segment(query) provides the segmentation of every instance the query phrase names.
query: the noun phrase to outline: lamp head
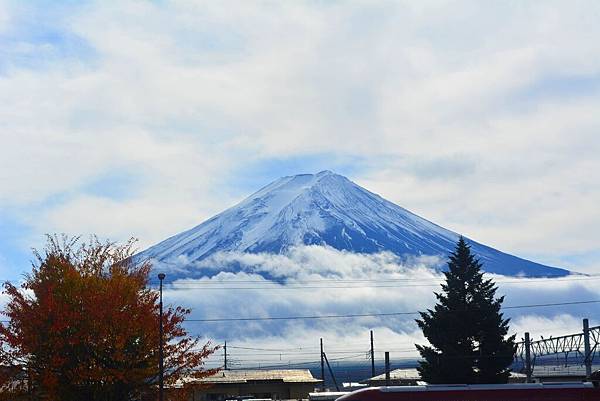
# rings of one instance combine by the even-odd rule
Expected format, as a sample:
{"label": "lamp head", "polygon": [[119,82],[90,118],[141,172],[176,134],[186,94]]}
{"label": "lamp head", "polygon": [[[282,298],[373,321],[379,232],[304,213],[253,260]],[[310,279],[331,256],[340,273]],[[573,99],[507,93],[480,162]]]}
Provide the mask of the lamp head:
{"label": "lamp head", "polygon": [[159,273],[158,276],[159,280],[162,280],[160,281],[164,280],[165,276],[165,274],[163,273]]}

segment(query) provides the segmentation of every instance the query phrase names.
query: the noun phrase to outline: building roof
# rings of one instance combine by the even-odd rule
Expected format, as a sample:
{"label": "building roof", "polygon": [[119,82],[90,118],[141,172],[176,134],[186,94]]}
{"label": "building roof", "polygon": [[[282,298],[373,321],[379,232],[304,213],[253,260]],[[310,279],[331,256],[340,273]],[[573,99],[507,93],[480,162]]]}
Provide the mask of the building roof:
{"label": "building roof", "polygon": [[[420,381],[422,380],[418,371],[416,368],[401,368],[390,371],[390,381]],[[378,382],[386,380],[386,376],[384,372],[383,374],[370,378],[364,380],[360,383]],[[513,378],[522,377],[526,377],[526,375],[519,373],[511,372],[510,376]]]}
{"label": "building roof", "polygon": [[[421,380],[420,375],[416,368],[400,368],[402,369],[397,369],[390,371],[390,381],[397,380],[395,381],[402,380]],[[362,383],[376,381],[386,381],[386,374],[384,373],[379,375],[369,378],[361,382]]]}
{"label": "building roof", "polygon": [[309,369],[289,369],[267,370],[258,370],[223,370],[214,375],[202,379],[201,382],[214,384],[221,383],[243,383],[251,381],[282,381],[288,383],[317,383],[322,381],[314,378]]}

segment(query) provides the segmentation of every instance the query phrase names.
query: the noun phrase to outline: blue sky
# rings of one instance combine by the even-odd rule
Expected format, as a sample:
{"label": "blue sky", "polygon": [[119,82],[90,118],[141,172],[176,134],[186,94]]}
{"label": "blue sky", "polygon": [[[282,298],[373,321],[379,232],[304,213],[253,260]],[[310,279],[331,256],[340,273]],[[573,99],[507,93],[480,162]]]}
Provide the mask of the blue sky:
{"label": "blue sky", "polygon": [[30,248],[43,246],[43,233],[91,234],[121,241],[135,235],[143,248],[206,219],[282,175],[333,170],[432,221],[507,252],[580,271],[600,273],[599,227],[600,172],[600,60],[600,30],[596,24],[600,9],[596,2],[505,3],[472,1],[400,2],[168,2],[36,2],[0,1],[0,187],[0,272],[4,278],[16,278],[29,268]]}

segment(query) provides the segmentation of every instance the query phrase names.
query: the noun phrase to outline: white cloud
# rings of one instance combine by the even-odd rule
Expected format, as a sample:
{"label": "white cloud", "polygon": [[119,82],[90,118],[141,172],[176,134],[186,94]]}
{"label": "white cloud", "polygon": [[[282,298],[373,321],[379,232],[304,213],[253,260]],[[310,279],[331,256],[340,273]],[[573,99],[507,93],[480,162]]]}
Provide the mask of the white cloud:
{"label": "white cloud", "polygon": [[[596,3],[485,4],[474,2],[326,3],[203,2],[199,4],[120,2],[118,6],[99,2],[78,9],[56,21],[56,28],[81,38],[91,50],[85,54],[47,60],[39,67],[12,65],[0,74],[1,127],[0,206],[17,208],[18,217],[33,227],[32,237],[23,240],[29,247],[45,231],[90,232],[120,238],[139,236],[145,246],[199,222],[245,196],[229,179],[252,164],[273,158],[300,157],[316,153],[362,157],[369,169],[350,177],[374,191],[442,225],[509,252],[540,255],[548,264],[564,255],[595,251],[600,217],[595,205],[598,200],[599,102],[600,62]],[[140,175],[125,199],[85,192],[86,185],[107,173]],[[28,14],[16,15],[22,9],[1,7],[0,28]],[[589,79],[589,85],[573,90],[578,79]],[[595,269],[592,262],[570,268]],[[49,40],[44,46],[60,46]]]}
{"label": "white cloud", "polygon": [[[386,253],[370,255],[353,254],[328,248],[310,246],[295,249],[285,255],[254,254],[222,254],[211,261],[223,270],[208,278],[179,281],[165,287],[164,296],[166,305],[180,305],[192,308],[191,319],[209,319],[364,314],[424,311],[436,302],[432,291],[438,291],[443,276],[429,267],[438,266],[439,260],[424,258],[406,260]],[[417,357],[413,344],[426,342],[414,321],[417,315],[374,316],[330,319],[187,322],[190,333],[218,343],[228,342],[230,361],[248,366],[318,361],[319,338],[323,338],[328,358],[367,363],[365,354],[369,346],[369,329],[374,331],[378,362],[382,359],[382,352],[389,351],[394,364]],[[533,279],[491,276],[499,285],[498,295],[505,295],[505,307],[593,300],[600,299],[598,277],[571,276],[559,279]],[[520,339],[527,330],[535,339],[581,332],[582,318],[589,317],[591,325],[600,325],[600,315],[596,304],[529,308],[505,309],[504,314],[511,319],[510,330]],[[215,355],[209,364],[222,363],[220,355]],[[241,270],[226,272],[232,264]],[[0,295],[0,305],[6,303],[6,297]],[[267,280],[266,275],[278,281]]]}
{"label": "white cloud", "polygon": [[217,271],[226,271],[233,266],[237,269],[253,273],[265,273],[277,279],[298,280],[309,278],[315,275],[319,277],[367,279],[373,276],[387,275],[391,278],[411,279],[412,275],[426,276],[430,279],[436,279],[440,276],[431,271],[431,267],[439,267],[444,263],[438,256],[429,256],[401,258],[392,253],[388,252],[373,254],[363,254],[337,250],[333,248],[313,245],[294,247],[282,254],[227,252],[221,252],[199,262],[194,266],[198,268],[207,268]]}
{"label": "white cloud", "polygon": [[[364,314],[424,311],[435,303],[433,291],[440,291],[439,283],[443,281],[442,275],[429,267],[438,265],[439,261],[423,259],[404,260],[386,253],[373,255],[355,254],[315,246],[297,248],[284,255],[254,254],[220,254],[202,266],[216,268],[214,276],[195,280],[177,281],[165,291],[166,302],[193,307],[192,319],[207,319]],[[255,361],[272,362],[291,360],[315,360],[313,355],[295,353],[288,349],[311,351],[321,337],[334,349],[356,355],[368,349],[368,330],[375,330],[379,351],[391,350],[393,359],[415,358],[414,343],[423,343],[424,339],[414,320],[418,315],[405,315],[325,319],[205,322],[189,322],[190,331],[218,342],[228,341],[230,345],[252,348],[285,349],[291,352],[262,353],[257,350],[237,350],[238,354],[254,355]],[[498,295],[504,295],[506,307],[595,300],[600,300],[597,277],[572,276],[561,279],[532,279],[491,276],[499,285]],[[504,309],[505,316],[512,318],[511,331],[521,338],[527,330],[535,339],[580,332],[582,319],[587,316],[593,325],[600,321],[597,304],[584,304],[528,308]],[[354,356],[355,361],[364,360],[359,356]]]}
{"label": "white cloud", "polygon": [[522,341],[524,332],[529,332],[533,341],[545,338],[556,337],[582,332],[582,320],[568,314],[558,314],[550,318],[542,316],[529,314],[513,319],[511,327],[512,332],[517,334],[517,341]]}

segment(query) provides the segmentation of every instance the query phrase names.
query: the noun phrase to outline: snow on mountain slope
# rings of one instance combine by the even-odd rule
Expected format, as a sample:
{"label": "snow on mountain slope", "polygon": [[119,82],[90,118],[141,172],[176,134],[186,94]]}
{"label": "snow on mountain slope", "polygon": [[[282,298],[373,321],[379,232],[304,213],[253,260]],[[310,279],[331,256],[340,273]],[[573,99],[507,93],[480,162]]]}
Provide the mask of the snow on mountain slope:
{"label": "snow on mountain slope", "polygon": [[[193,264],[219,252],[281,253],[294,246],[303,245],[327,245],[336,249],[362,253],[372,253],[388,251],[398,255],[440,255],[445,258],[454,248],[458,235],[418,216],[361,187],[344,177],[327,171],[316,174],[305,174],[280,178],[258,191],[241,202],[195,227],[165,240],[135,256],[139,260],[149,260],[175,267],[185,276],[185,271],[193,272]],[[473,250],[484,264],[484,269],[489,272],[506,275],[545,276],[562,276],[570,273],[566,270],[542,265],[504,253],[469,239]]]}

